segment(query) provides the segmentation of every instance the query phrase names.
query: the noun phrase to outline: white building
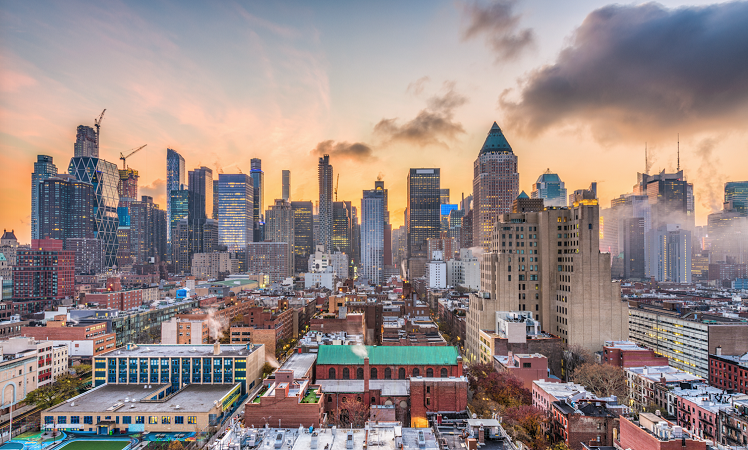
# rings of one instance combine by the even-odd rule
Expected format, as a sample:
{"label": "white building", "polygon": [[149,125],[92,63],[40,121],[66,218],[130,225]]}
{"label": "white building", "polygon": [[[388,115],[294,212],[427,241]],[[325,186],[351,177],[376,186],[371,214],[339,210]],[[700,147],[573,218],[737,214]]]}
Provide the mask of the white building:
{"label": "white building", "polygon": [[348,255],[339,251],[332,254],[326,253],[324,251],[324,247],[317,244],[315,253],[311,254],[309,258],[308,272],[313,273],[327,273],[328,267],[332,268],[333,275],[344,280],[349,277],[348,262],[349,262]]}
{"label": "white building", "polygon": [[318,288],[326,288],[332,291],[334,289],[334,285],[335,279],[334,274],[331,269],[329,271],[321,273],[308,273],[304,274],[305,289]]}
{"label": "white building", "polygon": [[191,274],[197,278],[202,280],[218,278],[221,273],[226,275],[231,273],[231,267],[230,256],[228,252],[213,252],[211,253],[195,253],[193,256]]}
{"label": "white building", "polygon": [[428,274],[429,288],[434,289],[445,289],[447,286],[447,265],[444,260],[443,251],[437,250],[432,253],[432,259],[428,265]]}
{"label": "white building", "polygon": [[447,262],[447,284],[450,286],[461,286],[473,290],[480,290],[480,260],[472,255],[472,249],[460,249],[460,259],[452,259]]}
{"label": "white building", "polygon": [[7,359],[4,355],[15,355],[29,351],[35,350],[38,356],[37,375],[37,386],[40,387],[54,382],[61,375],[67,372],[69,366],[68,353],[68,346],[64,344],[57,344],[52,341],[38,341],[33,338],[27,337],[14,337],[0,342],[0,346],[2,349],[3,359]]}

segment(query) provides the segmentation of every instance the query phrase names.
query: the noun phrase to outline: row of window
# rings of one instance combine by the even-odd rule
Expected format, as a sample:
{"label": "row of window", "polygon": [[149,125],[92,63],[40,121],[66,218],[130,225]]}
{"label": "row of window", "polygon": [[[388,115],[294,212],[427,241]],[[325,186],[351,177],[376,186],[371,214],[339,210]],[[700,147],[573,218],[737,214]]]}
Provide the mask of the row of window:
{"label": "row of window", "polygon": [[[331,367],[328,371],[328,379],[337,379],[337,373],[335,368]],[[351,379],[350,369],[346,367],[342,369],[342,379]],[[364,369],[360,367],[356,369],[356,379],[360,380],[364,379]],[[393,374],[391,368],[384,368],[384,379],[392,379]],[[370,368],[370,379],[378,379],[378,368]],[[398,368],[398,379],[406,379],[406,372],[405,368]],[[427,368],[425,376],[428,378],[434,378],[434,368]],[[447,368],[441,368],[440,373],[440,378],[445,378],[449,377]],[[416,377],[420,376],[420,368],[413,368],[411,377]]]}
{"label": "row of window", "polygon": [[[135,421],[135,424],[145,424],[146,416],[125,416],[121,416],[122,424],[132,424],[133,417]],[[160,424],[172,424],[172,416],[160,416]],[[173,424],[184,424],[185,416],[173,416]],[[81,424],[81,416],[70,416],[70,424]],[[148,424],[159,424],[159,416],[148,416]],[[58,416],[56,423],[59,424],[67,424],[68,416]],[[83,424],[93,424],[93,416],[83,416]],[[187,416],[187,424],[197,424],[197,416]],[[51,424],[55,423],[54,416],[45,416],[45,424]],[[120,417],[116,415],[116,423],[119,423]],[[112,420],[110,416],[106,416],[104,420]],[[97,415],[97,422],[100,421],[101,417]]]}

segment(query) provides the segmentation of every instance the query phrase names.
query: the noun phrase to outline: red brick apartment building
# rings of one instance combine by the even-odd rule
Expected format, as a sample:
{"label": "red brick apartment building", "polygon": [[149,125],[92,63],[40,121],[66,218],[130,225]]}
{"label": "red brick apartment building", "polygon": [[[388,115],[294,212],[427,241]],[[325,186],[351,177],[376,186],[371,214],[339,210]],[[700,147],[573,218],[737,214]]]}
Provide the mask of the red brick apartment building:
{"label": "red brick apartment building", "polygon": [[620,430],[615,443],[617,448],[636,450],[707,450],[706,442],[689,434],[687,431],[660,417],[650,413],[640,413],[638,423],[623,416],[619,418],[619,424]]}
{"label": "red brick apartment building", "polygon": [[730,355],[721,355],[721,348],[718,348],[718,354],[709,355],[709,384],[716,387],[745,394],[748,393],[748,353],[736,356]]}
{"label": "red brick apartment building", "polygon": [[369,406],[394,406],[397,420],[416,426],[428,426],[426,412],[460,412],[467,408],[467,380],[463,376],[462,361],[455,348],[450,346],[420,346],[398,347],[335,345],[320,345],[318,351],[316,379],[324,395],[324,407],[328,415],[345,417],[346,404],[350,402],[362,402]]}
{"label": "red brick apartment building", "polygon": [[619,414],[607,408],[606,403],[600,399],[580,399],[575,402],[557,401],[552,404],[550,410],[551,423],[550,428],[551,434],[557,439],[563,440],[571,450],[583,450],[583,443],[592,446],[612,446],[619,426]]}
{"label": "red brick apartment building", "polygon": [[279,369],[275,373],[275,379],[270,378],[263,380],[263,386],[256,397],[245,404],[244,422],[245,426],[263,427],[267,424],[272,424],[276,422],[270,422],[269,417],[280,419],[282,427],[287,428],[308,427],[313,426],[317,428],[322,425],[324,413],[323,398],[318,385],[313,385],[309,379],[294,379],[294,371]]}
{"label": "red brick apartment building", "polygon": [[663,356],[657,355],[653,350],[642,347],[631,341],[606,341],[603,346],[602,363],[612,365],[622,368],[652,366],[668,366],[668,358]]}
{"label": "red brick apartment building", "polygon": [[514,354],[510,351],[508,356],[495,355],[493,363],[494,369],[498,372],[506,372],[519,379],[523,382],[524,387],[530,390],[533,390],[533,381],[547,379],[548,377],[548,361],[546,357],[540,354]]}
{"label": "red brick apartment building", "polygon": [[[69,354],[71,358],[80,352],[75,351],[82,347],[91,347],[90,356],[97,356],[112,350],[116,347],[116,333],[107,333],[107,323],[103,322],[91,324],[76,325],[65,321],[63,316],[58,316],[52,321],[48,321],[45,327],[22,327],[21,331],[21,335],[31,337],[41,341],[45,340],[56,341],[67,341],[69,346]],[[85,341],[91,341],[87,344]]]}
{"label": "red brick apartment building", "polygon": [[83,294],[83,302],[89,304],[94,303],[98,304],[100,308],[116,309],[122,311],[126,311],[132,309],[137,308],[143,304],[142,292],[139,288],[135,290],[126,291],[104,292]]}
{"label": "red brick apartment building", "polygon": [[74,296],[75,292],[75,252],[63,250],[63,241],[54,239],[34,239],[30,249],[21,249],[17,251],[16,264],[13,268],[13,288],[14,312],[22,314],[28,314],[41,311],[47,307],[51,307],[55,301]]}

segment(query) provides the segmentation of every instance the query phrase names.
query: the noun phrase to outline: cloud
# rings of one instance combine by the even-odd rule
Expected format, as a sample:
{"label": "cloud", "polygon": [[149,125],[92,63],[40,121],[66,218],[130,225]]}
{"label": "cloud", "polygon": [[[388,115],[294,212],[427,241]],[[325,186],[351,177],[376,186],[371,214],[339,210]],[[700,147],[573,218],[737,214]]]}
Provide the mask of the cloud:
{"label": "cloud", "polygon": [[[454,121],[454,110],[468,102],[466,97],[456,92],[453,82],[445,82],[446,91],[442,96],[437,95],[428,99],[426,108],[420,111],[415,118],[403,124],[398,124],[398,118],[383,119],[375,125],[374,132],[388,141],[400,141],[421,146],[432,145],[448,146],[442,140],[455,140],[458,135],[465,132],[461,123]],[[416,82],[417,85],[423,78]]]}
{"label": "cloud", "polygon": [[499,0],[487,5],[483,5],[477,2],[465,4],[463,10],[468,19],[469,24],[463,33],[463,39],[468,40],[484,34],[488,44],[495,53],[497,62],[508,61],[518,58],[522,52],[534,46],[535,42],[534,32],[529,28],[519,29],[520,16],[513,12],[517,0]]}
{"label": "cloud", "polygon": [[139,189],[139,194],[140,196],[144,195],[152,197],[154,202],[160,205],[162,209],[166,209],[166,181],[162,179],[156,179],[149,185],[141,186]]}
{"label": "cloud", "polygon": [[416,97],[422,94],[426,84],[430,81],[430,77],[424,76],[414,82],[410,83],[407,88],[405,92],[412,92]]}
{"label": "cloud", "polygon": [[353,143],[345,142],[336,142],[332,140],[328,140],[318,143],[312,153],[316,155],[321,156],[326,154],[331,156],[331,158],[338,158],[361,162],[376,158],[372,155],[372,148],[366,144],[358,142]]}
{"label": "cloud", "polygon": [[505,90],[498,102],[507,114],[508,125],[527,135],[534,135],[554,126],[583,124],[590,127],[594,137],[601,142],[627,140],[640,142],[645,135],[671,135],[686,129],[693,132],[743,125],[748,114],[748,47],[748,3],[735,2],[708,6],[671,9],[652,3],[636,6],[611,5],[591,12],[572,36],[571,44],[560,53],[555,63],[533,71],[521,81],[519,96],[512,101],[513,92]]}

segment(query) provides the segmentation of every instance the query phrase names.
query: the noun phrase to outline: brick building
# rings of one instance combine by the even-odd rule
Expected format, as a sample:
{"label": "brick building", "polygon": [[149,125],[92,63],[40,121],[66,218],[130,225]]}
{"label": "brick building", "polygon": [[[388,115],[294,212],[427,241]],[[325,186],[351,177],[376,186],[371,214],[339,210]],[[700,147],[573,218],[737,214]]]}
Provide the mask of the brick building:
{"label": "brick building", "polygon": [[651,366],[668,366],[668,358],[663,356],[657,355],[653,350],[642,347],[631,341],[608,341],[603,345],[602,360],[603,364],[613,365],[621,368]]}
{"label": "brick building", "polygon": [[261,428],[268,424],[271,416],[281,420],[280,425],[285,428],[312,427],[319,428],[323,423],[324,410],[323,399],[319,386],[312,384],[310,379],[294,379],[294,370],[277,369],[274,378],[264,379],[263,385],[254,398],[245,404],[244,419],[245,426]]}
{"label": "brick building", "polygon": [[748,397],[743,396],[740,398],[734,398],[732,402],[732,408],[721,408],[719,412],[718,421],[719,424],[718,429],[719,443],[727,446],[748,447]]}
{"label": "brick building", "polygon": [[89,304],[96,304],[102,308],[116,309],[122,311],[139,308],[143,303],[143,297],[141,289],[134,289],[136,290],[107,292],[98,292],[82,294],[82,302]]}
{"label": "brick building", "polygon": [[191,320],[174,317],[170,321],[162,323],[161,330],[161,344],[190,344],[192,345],[212,343],[210,339],[210,327],[207,320]]}
{"label": "brick building", "polygon": [[709,354],[709,384],[722,389],[739,392],[744,394],[748,393],[748,353],[736,356],[730,355],[721,355],[721,348],[718,348],[718,354]]}
{"label": "brick building", "polygon": [[462,360],[454,347],[439,346],[384,347],[368,346],[323,345],[319,347],[316,371],[316,379],[324,394],[324,409],[329,414],[334,414],[336,418],[341,414],[345,416],[345,404],[349,402],[362,402],[367,405],[394,406],[397,420],[414,425],[426,426],[426,412],[449,411],[455,412],[464,411],[467,403],[467,380],[463,375]]}
{"label": "brick building", "polygon": [[620,429],[618,437],[615,442],[617,448],[636,450],[706,450],[707,446],[705,441],[691,435],[680,427],[654,414],[648,413],[640,413],[638,422],[623,416],[619,417],[619,425]]}
{"label": "brick building", "polygon": [[655,407],[666,410],[670,401],[668,394],[669,389],[686,384],[691,386],[706,383],[705,379],[670,366],[644,367],[626,368],[627,384],[632,408],[637,411],[642,411],[650,407]]}
{"label": "brick building", "polygon": [[13,268],[13,289],[14,309],[17,313],[26,314],[40,311],[51,306],[58,300],[75,295],[75,254],[71,251],[63,250],[63,241],[52,239],[34,239],[30,249],[18,249],[16,259],[16,264]]}
{"label": "brick building", "polygon": [[584,449],[582,442],[591,446],[612,446],[619,426],[619,414],[613,410],[608,408],[606,402],[601,399],[594,398],[592,399],[580,399],[575,402],[557,401],[553,403],[550,410],[551,414],[550,434],[554,440],[563,440],[571,450],[580,450]]}
{"label": "brick building", "polygon": [[493,367],[498,372],[506,372],[521,380],[525,388],[532,391],[533,381],[548,378],[548,360],[544,355],[538,354],[514,354],[511,352],[506,356],[494,356]]}
{"label": "brick building", "polygon": [[21,330],[21,335],[31,337],[41,341],[47,341],[58,344],[67,344],[69,358],[76,358],[89,359],[95,356],[105,353],[114,349],[116,345],[116,333],[107,333],[107,322],[102,322],[79,324],[67,321],[64,315],[52,321],[47,321],[46,326],[29,327],[24,325]]}

